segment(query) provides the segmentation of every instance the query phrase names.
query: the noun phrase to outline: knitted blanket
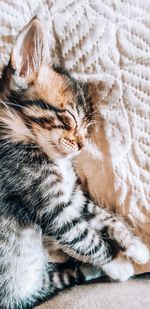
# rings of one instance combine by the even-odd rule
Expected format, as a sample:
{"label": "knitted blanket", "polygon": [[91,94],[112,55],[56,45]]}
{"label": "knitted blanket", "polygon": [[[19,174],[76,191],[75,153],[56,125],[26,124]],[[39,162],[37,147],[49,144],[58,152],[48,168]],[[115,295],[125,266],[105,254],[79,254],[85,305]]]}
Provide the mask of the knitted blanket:
{"label": "knitted blanket", "polygon": [[83,82],[88,82],[97,89],[93,92],[95,111],[99,117],[99,121],[87,150],[81,153],[77,163],[77,169],[82,179],[87,181],[90,192],[98,202],[104,201],[107,206],[124,215],[130,217],[138,234],[150,245],[150,134],[150,88],[149,84],[150,76],[150,1],[146,0],[45,0],[0,0],[0,69],[7,62],[14,38],[20,29],[36,14],[45,22],[49,35],[50,57],[65,66],[75,77]]}

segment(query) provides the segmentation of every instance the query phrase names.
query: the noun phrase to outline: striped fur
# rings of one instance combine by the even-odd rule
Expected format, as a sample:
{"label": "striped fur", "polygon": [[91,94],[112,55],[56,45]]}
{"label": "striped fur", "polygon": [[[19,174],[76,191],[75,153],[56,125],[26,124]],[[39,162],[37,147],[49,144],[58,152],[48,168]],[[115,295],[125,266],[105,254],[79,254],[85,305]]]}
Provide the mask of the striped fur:
{"label": "striped fur", "polygon": [[[50,257],[43,244],[44,239],[49,239],[68,255],[80,261],[88,263],[102,269],[113,279],[124,280],[134,273],[131,263],[125,257],[130,257],[142,264],[149,258],[148,251],[142,242],[133,235],[130,227],[121,218],[94,204],[88,195],[83,189],[73,167],[72,159],[84,146],[86,140],[87,128],[90,122],[91,106],[85,99],[83,88],[65,71],[57,67],[46,65],[45,59],[43,30],[40,22],[35,19],[21,32],[14,48],[9,65],[4,69],[0,85],[0,174],[0,309],[31,308],[51,297],[64,288],[86,279],[86,273],[74,264],[66,263],[62,266],[53,262],[53,249],[49,249]],[[34,60],[34,50],[38,45],[38,51]],[[41,75],[47,71],[47,76]]]}

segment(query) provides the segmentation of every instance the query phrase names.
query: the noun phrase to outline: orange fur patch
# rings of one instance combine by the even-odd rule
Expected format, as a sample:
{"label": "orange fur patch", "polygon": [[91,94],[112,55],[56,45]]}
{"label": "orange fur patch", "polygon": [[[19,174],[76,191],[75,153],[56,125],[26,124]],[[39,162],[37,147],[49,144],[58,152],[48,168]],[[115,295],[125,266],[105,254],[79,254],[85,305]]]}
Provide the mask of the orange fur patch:
{"label": "orange fur patch", "polygon": [[65,77],[59,74],[52,69],[48,66],[42,66],[40,68],[38,76],[35,78],[34,83],[29,89],[28,94],[29,97],[33,99],[42,99],[42,100],[59,108],[64,109],[71,105],[69,103],[73,104],[75,99],[68,81],[67,77]]}

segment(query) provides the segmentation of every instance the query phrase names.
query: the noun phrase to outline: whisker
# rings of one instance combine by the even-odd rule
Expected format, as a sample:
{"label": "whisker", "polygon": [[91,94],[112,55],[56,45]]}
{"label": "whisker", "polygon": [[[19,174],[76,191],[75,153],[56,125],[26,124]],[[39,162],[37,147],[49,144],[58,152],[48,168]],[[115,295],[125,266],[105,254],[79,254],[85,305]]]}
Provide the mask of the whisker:
{"label": "whisker", "polygon": [[16,103],[8,102],[7,100],[7,105],[10,106],[15,106],[21,108],[23,108],[23,106]]}

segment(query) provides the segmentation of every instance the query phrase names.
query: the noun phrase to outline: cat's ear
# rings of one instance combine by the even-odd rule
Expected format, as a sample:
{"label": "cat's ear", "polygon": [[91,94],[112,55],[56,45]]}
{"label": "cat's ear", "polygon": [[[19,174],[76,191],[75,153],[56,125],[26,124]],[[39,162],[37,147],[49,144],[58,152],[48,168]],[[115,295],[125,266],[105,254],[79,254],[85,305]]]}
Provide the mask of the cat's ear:
{"label": "cat's ear", "polygon": [[33,18],[30,23],[26,25],[24,29],[22,30],[18,36],[14,47],[12,51],[11,58],[11,65],[18,77],[22,77],[25,78],[27,83],[30,83],[38,73],[39,70],[41,65],[48,59],[48,39],[47,41],[46,33],[42,24],[37,18]]}

